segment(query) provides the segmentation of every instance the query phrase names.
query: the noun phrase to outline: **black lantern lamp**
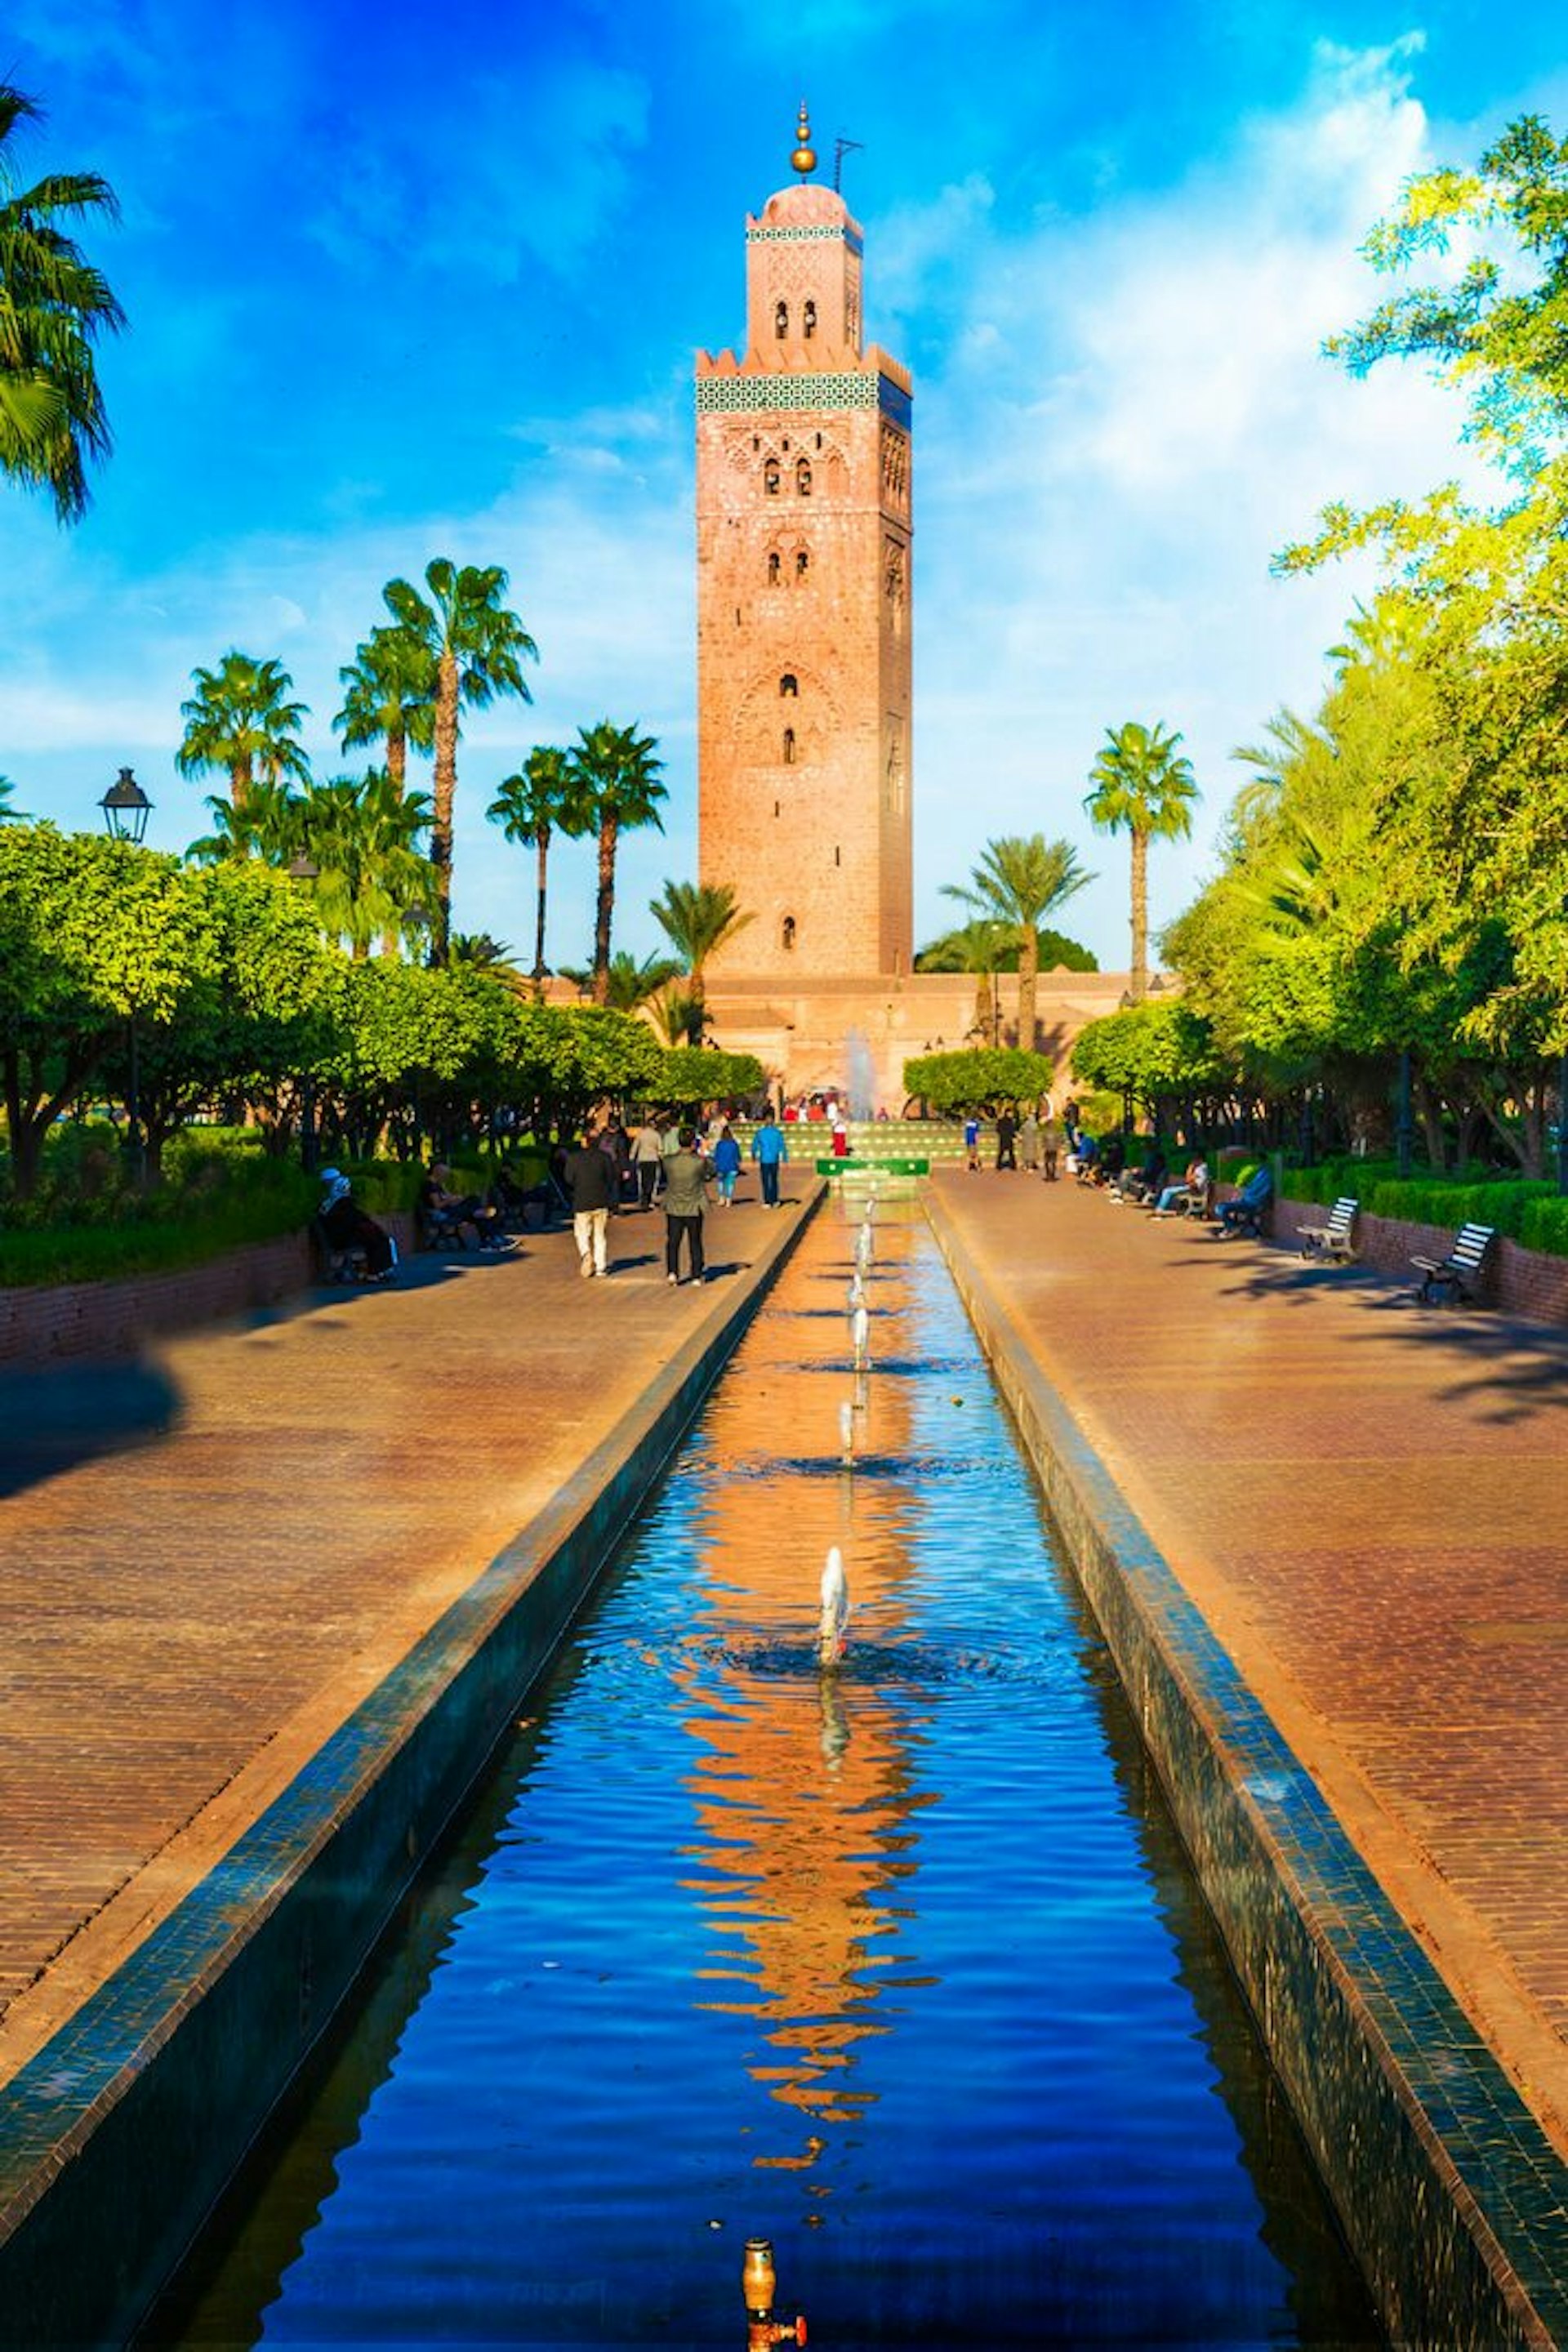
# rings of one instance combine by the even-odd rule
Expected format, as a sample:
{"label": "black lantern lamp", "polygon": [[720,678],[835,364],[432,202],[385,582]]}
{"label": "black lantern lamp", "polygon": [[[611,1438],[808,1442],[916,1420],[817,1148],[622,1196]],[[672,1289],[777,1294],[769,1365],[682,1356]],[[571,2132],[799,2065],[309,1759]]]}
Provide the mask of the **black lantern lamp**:
{"label": "black lantern lamp", "polygon": [[148,817],[153,805],[127,766],[120,770],[118,781],[102,797],[100,803],[107,829],[113,837],[140,845],[143,839]]}

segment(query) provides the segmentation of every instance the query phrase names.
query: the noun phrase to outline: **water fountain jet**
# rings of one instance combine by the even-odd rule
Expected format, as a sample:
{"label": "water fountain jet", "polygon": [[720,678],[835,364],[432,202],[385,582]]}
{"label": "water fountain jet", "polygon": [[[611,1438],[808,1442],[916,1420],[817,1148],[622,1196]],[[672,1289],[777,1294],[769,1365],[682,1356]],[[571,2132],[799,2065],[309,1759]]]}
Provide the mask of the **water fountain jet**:
{"label": "water fountain jet", "polygon": [[826,1666],[837,1664],[844,1655],[846,1629],[850,1609],[847,1583],[841,1550],[836,1545],[828,1549],[821,1579],[818,1647],[819,1662]]}

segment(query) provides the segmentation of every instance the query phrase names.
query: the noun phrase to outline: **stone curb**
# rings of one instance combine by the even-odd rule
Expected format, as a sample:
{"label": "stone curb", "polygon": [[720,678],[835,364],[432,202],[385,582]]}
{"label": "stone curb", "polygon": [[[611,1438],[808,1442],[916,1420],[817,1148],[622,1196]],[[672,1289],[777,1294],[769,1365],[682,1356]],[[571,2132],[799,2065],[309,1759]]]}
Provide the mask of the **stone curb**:
{"label": "stone curb", "polygon": [[121,2341],[168,2275],[342,1997],[428,1851],[471,1787],[671,1455],[825,1193],[819,1184],[762,1246],[749,1284],[726,1292],[608,1437],[321,1747],[214,1868],[0,2093],[0,2344],[16,2350]]}
{"label": "stone curb", "polygon": [[927,1215],[1039,1476],[1074,1570],[1092,1607],[1279,2075],[1394,2341],[1449,2347],[1552,2346],[1568,2342],[1568,2170],[1330,1811],[1318,1789],[1247,1685],[1079,1430],[933,1191],[926,1193]]}

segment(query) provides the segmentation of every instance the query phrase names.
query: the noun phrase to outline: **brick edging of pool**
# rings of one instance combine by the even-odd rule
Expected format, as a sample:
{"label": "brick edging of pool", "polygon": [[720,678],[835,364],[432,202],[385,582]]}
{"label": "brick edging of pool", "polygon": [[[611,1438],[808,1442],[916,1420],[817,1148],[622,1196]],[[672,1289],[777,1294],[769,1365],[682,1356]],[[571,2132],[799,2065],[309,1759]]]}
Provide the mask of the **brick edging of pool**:
{"label": "brick edging of pool", "polygon": [[342,1997],[429,1849],[467,1794],[688,1427],[824,1194],[820,1185],[763,1244],[752,1279],[741,1295],[717,1294],[712,1313],[650,1382],[643,1399],[328,1740],[215,1867],[0,2093],[0,2344],[19,2348],[121,2340],[171,2271]]}
{"label": "brick edging of pool", "polygon": [[925,1201],[935,1235],[1038,1474],[1072,1566],[1091,1604],[1279,2077],[1394,2342],[1494,2347],[1568,2345],[1568,2284],[1561,2266],[1568,2170],[1208,1626],[1047,1379],[932,1190]]}

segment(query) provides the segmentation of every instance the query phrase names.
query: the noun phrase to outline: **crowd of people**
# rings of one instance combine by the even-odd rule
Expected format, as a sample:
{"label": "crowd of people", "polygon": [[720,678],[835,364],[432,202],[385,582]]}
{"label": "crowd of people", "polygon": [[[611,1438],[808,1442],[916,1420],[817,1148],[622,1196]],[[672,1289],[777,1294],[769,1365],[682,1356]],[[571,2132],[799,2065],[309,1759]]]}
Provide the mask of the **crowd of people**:
{"label": "crowd of people", "polygon": [[[618,1212],[649,1212],[661,1203],[665,1218],[665,1273],[670,1287],[708,1279],[703,1229],[707,1210],[732,1207],[744,1161],[742,1148],[727,1118],[710,1125],[650,1117],[632,1132],[613,1114],[576,1139],[562,1139],[552,1156],[552,1180],[571,1215],[583,1278],[602,1278],[609,1273],[609,1222]],[[749,1155],[757,1167],[763,1206],[777,1208],[780,1201],[780,1171],[789,1155],[785,1131],[769,1108],[752,1133]]]}
{"label": "crowd of people", "polygon": [[[498,1252],[509,1246],[507,1227],[536,1209],[544,1220],[553,1209],[570,1216],[583,1278],[602,1278],[610,1272],[609,1222],[617,1213],[664,1211],[666,1277],[672,1287],[708,1278],[702,1224],[708,1210],[732,1207],[745,1160],[729,1118],[702,1123],[651,1116],[632,1130],[612,1113],[578,1133],[560,1135],[552,1145],[544,1181],[528,1186],[504,1163],[483,1190],[458,1191],[448,1164],[435,1161],[420,1183],[416,1215],[424,1240]],[[397,1265],[395,1242],[353,1197],[350,1180],[334,1167],[321,1171],[322,1195],[316,1216],[324,1244],[336,1255],[359,1262],[368,1281],[390,1281]],[[781,1205],[781,1169],[790,1157],[784,1127],[769,1108],[752,1131],[749,1146],[764,1207]]]}

